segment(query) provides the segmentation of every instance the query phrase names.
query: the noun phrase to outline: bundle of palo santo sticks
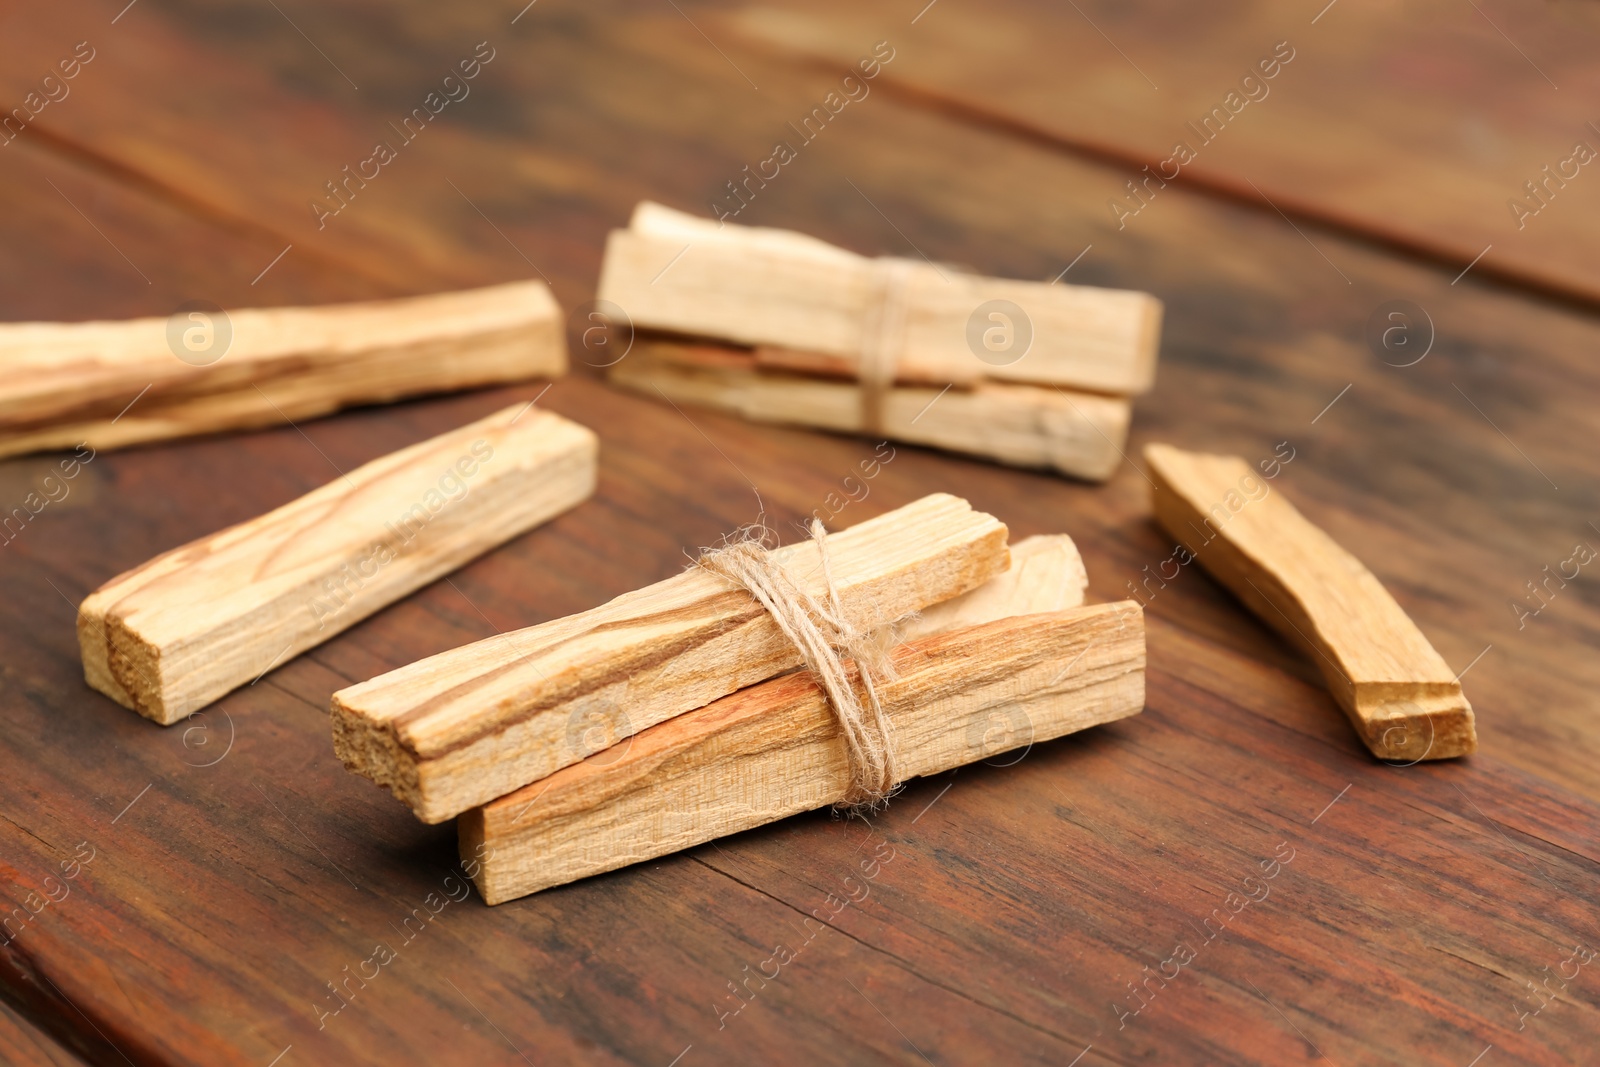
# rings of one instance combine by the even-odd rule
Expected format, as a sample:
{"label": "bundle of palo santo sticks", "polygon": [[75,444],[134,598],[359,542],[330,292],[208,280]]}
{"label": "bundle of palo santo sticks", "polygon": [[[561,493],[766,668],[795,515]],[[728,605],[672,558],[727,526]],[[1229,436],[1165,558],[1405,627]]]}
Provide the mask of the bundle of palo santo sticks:
{"label": "bundle of palo santo sticks", "polygon": [[1105,481],[1119,463],[1129,427],[1132,395],[1146,391],[1153,382],[1161,319],[1160,301],[1144,293],[979,277],[950,266],[915,260],[864,257],[796,232],[717,223],[647,202],[638,204],[628,229],[613,231],[607,245],[598,296],[616,307],[636,332],[631,349],[609,371],[611,382],[640,392],[736,412],[752,420],[784,422],[924,444],[1028,467],[1045,467],[1090,480]]}
{"label": "bundle of palo santo sticks", "polygon": [[[347,768],[388,788],[427,823],[457,817],[462,855],[487,901],[495,903],[678,850],[811,809],[876,803],[902,782],[1140,712],[1144,699],[1144,629],[1141,609],[1131,602],[1083,607],[1084,571],[1075,546],[1064,536],[1032,538],[1008,549],[1006,526],[954,496],[934,495],[835,534],[769,550],[747,539],[708,553],[683,573],[588,611],[436,655],[333,694],[333,746]],[[809,628],[825,634],[820,647],[806,637]]]}

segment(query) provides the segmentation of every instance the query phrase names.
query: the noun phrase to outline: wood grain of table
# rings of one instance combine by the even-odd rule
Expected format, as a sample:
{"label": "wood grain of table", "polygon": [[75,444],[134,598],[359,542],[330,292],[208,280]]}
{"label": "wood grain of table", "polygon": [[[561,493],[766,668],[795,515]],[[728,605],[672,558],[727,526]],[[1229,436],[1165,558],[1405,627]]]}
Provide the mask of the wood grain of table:
{"label": "wood grain of table", "polygon": [[[1502,201],[1582,138],[1597,29],[1589,9],[1535,5],[1232,5],[1176,17],[1153,5],[620,3],[260,5],[69,2],[0,14],[0,95],[17,105],[82,40],[96,55],[0,154],[0,316],[13,320],[165,315],[192,298],[231,307],[360,299],[543,276],[568,310],[592,299],[604,235],[643,197],[704,214],[881,40],[896,50],[866,99],[849,104],[741,209],[738,222],[794,227],[867,254],[922,255],[1000,275],[1144,289],[1167,303],[1159,381],[1137,404],[1129,460],[1104,487],[905,447],[835,520],[845,526],[936,490],[962,494],[1024,535],[1066,531],[1084,550],[1092,600],[1120,599],[1172,550],[1152,521],[1137,449],[1151,439],[1258,458],[1293,450],[1275,486],[1374,570],[1456,670],[1477,710],[1482,751],[1469,759],[1399,768],[1371,760],[1307,663],[1193,567],[1148,592],[1149,695],[1141,716],[911,785],[869,823],[816,813],[491,909],[475,897],[446,905],[410,942],[395,931],[456,869],[453,827],[427,826],[333,758],[325,713],[332,690],[460,643],[578,611],[679,570],[692,552],[764,512],[790,538],[875,442],[745,422],[610,390],[574,328],[574,371],[538,401],[601,435],[597,496],[167,730],[134,717],[83,685],[73,626],[76,602],[106,579],[164,550],[286,502],[360,463],[541,392],[544,382],[354,411],[313,422],[96,455],[69,490],[0,547],[0,902],[28,916],[0,945],[0,1056],[9,1062],[125,1064],[864,1063],[1577,1064],[1596,1060],[1600,969],[1569,961],[1598,943],[1600,604],[1590,570],[1514,610],[1581,543],[1600,545],[1595,486],[1600,334],[1589,167],[1516,232]],[[1298,56],[1208,154],[1122,226],[1106,204],[1184,121],[1283,38]],[[321,227],[309,205],[483,41],[495,56],[426,130]],[[1431,321],[1421,361],[1367,343],[1375,312],[1405,299]],[[42,455],[0,462],[0,503],[10,511],[55,462]],[[381,940],[400,951],[364,985],[350,979]],[[864,898],[841,906],[869,854],[886,855]]]}

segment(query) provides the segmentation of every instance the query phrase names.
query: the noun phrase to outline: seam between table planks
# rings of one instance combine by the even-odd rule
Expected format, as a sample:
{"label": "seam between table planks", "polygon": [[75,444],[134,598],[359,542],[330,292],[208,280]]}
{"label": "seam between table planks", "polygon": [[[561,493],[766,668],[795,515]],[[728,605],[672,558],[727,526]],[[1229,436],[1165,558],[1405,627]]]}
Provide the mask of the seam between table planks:
{"label": "seam between table planks", "polygon": [[[916,980],[944,991],[986,1011],[990,1011],[1069,1046],[1074,1046],[1076,1039],[1056,1032],[1027,1019],[981,1000],[969,993],[939,981],[917,970],[910,961],[887,949],[878,946],[830,922],[822,921],[824,926],[866,949],[888,958],[900,970]],[[687,858],[753,892],[795,912],[805,918],[816,917],[779,896],[742,879],[730,872],[712,864],[697,855],[689,854]],[[1125,1064],[1129,1061],[1113,1059],[1118,1063]]]}
{"label": "seam between table planks", "polygon": [[[1157,165],[1161,157],[1088,138],[1072,137],[972,100],[907,83],[886,70],[876,89],[912,109],[1066,157],[1109,167],[1141,167]],[[1267,217],[1280,215],[1324,232],[1412,262],[1454,273],[1465,265],[1458,252],[1433,242],[1411,238],[1370,225],[1336,210],[1324,209],[1289,196],[1269,203],[1253,188],[1203,170],[1184,174],[1183,188],[1209,201],[1243,207]],[[1519,269],[1474,261],[1472,272],[1480,280],[1487,279],[1508,290],[1592,314],[1600,313],[1600,299],[1587,287],[1563,284]],[[803,51],[787,51],[761,42],[742,40],[743,48],[808,69],[832,72],[838,64],[833,59]]]}
{"label": "seam between table planks", "polygon": [[[273,245],[293,243],[289,234],[214,205],[165,180],[36,122],[27,127],[35,148],[64,162],[74,165],[130,191],[148,196],[177,210],[200,222],[216,226],[237,236]],[[357,276],[397,295],[409,295],[381,275],[369,272],[359,261],[348,260],[301,242],[305,257],[315,261],[321,267]]]}
{"label": "seam between table planks", "polygon": [[[911,109],[1065,157],[1108,167],[1141,167],[1158,162],[1156,157],[1093,139],[1069,136],[973,100],[904,82],[887,71],[878,89]],[[1206,200],[1245,208],[1267,217],[1277,215],[1398,258],[1452,273],[1464,266],[1458,253],[1437,243],[1393,233],[1340,212],[1290,197],[1269,203],[1257,191],[1221,176],[1202,171],[1186,175],[1184,187]],[[148,172],[50,129],[45,123],[29,126],[40,149],[132,190],[145,193],[197,219],[250,239],[290,243],[288,234],[216,206]],[[1600,298],[1584,286],[1570,285],[1511,267],[1473,261],[1474,276],[1508,290],[1594,315],[1600,312]],[[832,71],[837,64],[827,57],[802,50],[782,49],[760,41],[741,39],[739,47],[802,69]],[[392,282],[358,263],[306,246],[306,254],[323,266],[350,273],[396,292]]]}

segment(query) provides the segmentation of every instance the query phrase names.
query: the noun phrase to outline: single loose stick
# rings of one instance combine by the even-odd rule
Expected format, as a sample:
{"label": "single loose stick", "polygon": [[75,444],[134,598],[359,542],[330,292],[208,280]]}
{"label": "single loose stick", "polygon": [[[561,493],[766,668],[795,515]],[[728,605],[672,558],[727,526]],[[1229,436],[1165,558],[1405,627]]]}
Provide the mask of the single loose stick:
{"label": "single loose stick", "polygon": [[[889,282],[881,263],[795,232],[718,223],[645,202],[637,206],[628,229],[610,234],[598,294],[619,306],[636,326],[787,350],[764,356],[794,368],[855,378],[882,315],[886,285],[903,286],[904,322],[896,327],[895,378],[914,382],[973,383],[984,379],[1062,385],[1077,389],[1122,394],[1145,392],[1154,378],[1162,304],[1145,293],[981,277],[920,261],[903,263],[905,282]],[[1007,362],[1004,351],[1018,351],[1021,357]]]}
{"label": "single loose stick", "polygon": [[[820,689],[806,674],[792,674],[744,690],[645,731],[629,740],[467,814],[458,822],[461,855],[482,859],[476,883],[490,905],[676,851],[844,799],[851,778],[844,739]],[[1137,713],[1144,707],[1144,619],[1137,603],[1126,601],[1047,614],[1016,616],[900,645],[892,655],[897,677],[882,688],[898,763],[905,778],[927,775]]]}
{"label": "single loose stick", "polygon": [[283,424],[355,405],[566,373],[565,337],[558,308],[543,282],[527,281],[466,291],[375,302],[314,307],[251,309],[114,322],[2,324],[0,332],[0,456],[88,443],[98,450],[221,430]]}
{"label": "single loose stick", "polygon": [[[800,653],[751,594],[698,567],[583,613],[491,638],[426,659],[333,694],[332,725],[335,751],[347,768],[389,788],[425,822],[439,822],[554,772],[626,736],[801,664]],[[844,612],[858,629],[870,630],[976,587],[1008,567],[1007,527],[957,497],[936,494],[828,537],[829,567]],[[823,598],[827,587],[817,545],[804,542],[772,550],[805,592]]]}
{"label": "single loose stick", "polygon": [[[969,388],[893,387],[884,391],[880,433],[888,439],[937,447],[1025,467],[1043,467],[1095,482],[1109,478],[1121,461],[1131,414],[1128,400],[1043,386],[980,383]],[[733,412],[753,421],[787,423],[851,433],[866,431],[858,387],[852,384],[813,377],[757,370],[751,357],[707,346],[642,341],[608,372],[612,383],[641,393]]]}
{"label": "single loose stick", "polygon": [[108,582],[88,597],[78,611],[78,633],[88,684],[156,722],[170,724],[490,549],[587,499],[595,487],[597,439],[591,431],[559,416],[520,404],[371,462],[272,512],[171,551]]}
{"label": "single loose stick", "polygon": [[1380,758],[1410,762],[1471,754],[1477,745],[1473,712],[1455,675],[1399,605],[1364,565],[1310,522],[1238,457],[1185,452],[1166,445],[1150,444],[1144,452],[1154,480],[1154,509],[1158,522],[1258,616],[1314,657],[1333,695],[1369,749]]}

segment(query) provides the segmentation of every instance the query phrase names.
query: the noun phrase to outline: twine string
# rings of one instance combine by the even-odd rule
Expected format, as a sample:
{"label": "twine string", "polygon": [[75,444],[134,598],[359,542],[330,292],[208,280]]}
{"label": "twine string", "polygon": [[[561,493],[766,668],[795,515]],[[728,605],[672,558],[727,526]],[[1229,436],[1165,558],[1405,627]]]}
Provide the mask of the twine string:
{"label": "twine string", "polygon": [[883,431],[885,399],[895,380],[899,361],[903,352],[911,286],[917,264],[913,261],[894,257],[883,257],[875,260],[870,276],[873,293],[863,330],[859,366],[862,429],[871,436],[881,435]]}
{"label": "twine string", "polygon": [[[804,664],[824,691],[847,745],[851,779],[843,806],[872,807],[887,797],[899,782],[888,720],[879,698],[878,683],[893,677],[886,650],[874,634],[857,628],[844,612],[831,571],[825,529],[814,517],[809,531],[819,550],[827,596],[825,605],[800,586],[751,533],[720,548],[703,552],[696,564],[748,591],[771,617],[800,654]],[[865,700],[856,692],[844,660],[853,660]]]}

